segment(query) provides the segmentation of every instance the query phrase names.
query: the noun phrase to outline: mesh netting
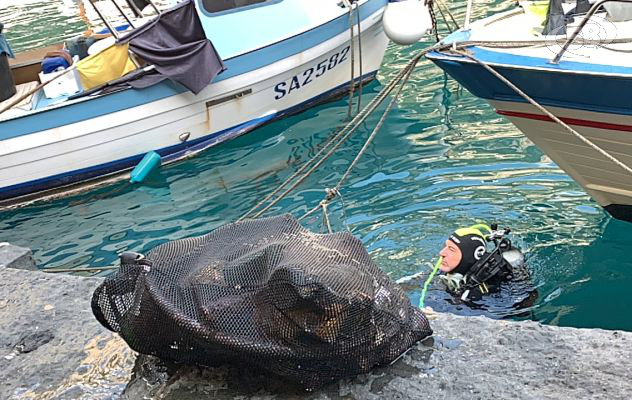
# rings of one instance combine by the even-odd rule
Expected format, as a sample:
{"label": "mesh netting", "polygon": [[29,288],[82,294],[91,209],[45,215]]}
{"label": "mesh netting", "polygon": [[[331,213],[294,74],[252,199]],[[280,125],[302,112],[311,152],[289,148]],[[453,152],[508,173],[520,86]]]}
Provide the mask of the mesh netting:
{"label": "mesh netting", "polygon": [[155,247],[143,261],[122,257],[120,271],[96,289],[92,301],[93,313],[104,326],[118,333],[136,351],[169,360],[212,366],[229,363],[263,370],[306,388],[314,388],[329,381],[366,372],[375,366],[389,363],[416,342],[433,333],[421,310],[412,306],[404,292],[377,267],[360,241],[347,232],[325,235],[315,234],[302,227],[291,215],[246,221],[223,226],[204,236],[174,241]]}

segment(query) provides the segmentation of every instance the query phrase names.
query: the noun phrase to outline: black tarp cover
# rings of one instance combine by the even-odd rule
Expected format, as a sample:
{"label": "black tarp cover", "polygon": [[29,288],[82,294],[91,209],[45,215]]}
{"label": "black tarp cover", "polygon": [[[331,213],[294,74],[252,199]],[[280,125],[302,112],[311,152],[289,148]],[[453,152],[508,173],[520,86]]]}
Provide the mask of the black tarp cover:
{"label": "black tarp cover", "polygon": [[209,84],[220,72],[227,69],[211,42],[207,39],[195,8],[193,0],[188,0],[163,13],[157,18],[120,39],[119,43],[129,43],[130,49],[148,63],[154,65],[156,73],[146,74],[139,79],[128,82],[131,86],[138,88],[150,86],[164,79],[168,78],[181,84],[192,92],[197,94]]}
{"label": "black tarp cover", "polygon": [[543,32],[544,35],[565,35],[567,32],[566,26],[573,16],[587,13],[591,7],[591,5],[588,0],[576,0],[574,8],[565,14],[562,4],[565,0],[550,0]]}

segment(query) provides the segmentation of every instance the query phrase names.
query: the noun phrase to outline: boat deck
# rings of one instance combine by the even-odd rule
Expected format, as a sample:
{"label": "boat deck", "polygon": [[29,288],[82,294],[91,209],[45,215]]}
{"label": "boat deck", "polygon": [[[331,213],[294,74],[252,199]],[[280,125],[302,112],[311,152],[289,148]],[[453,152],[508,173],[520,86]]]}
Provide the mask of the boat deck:
{"label": "boat deck", "polygon": [[[31,93],[31,94],[5,112],[3,118],[12,118],[29,111],[33,108],[33,99],[36,93]],[[26,94],[33,91],[38,86],[39,82],[35,81],[24,83],[16,85],[16,94],[10,98],[0,103],[0,110],[2,110],[17,99],[22,97]]]}

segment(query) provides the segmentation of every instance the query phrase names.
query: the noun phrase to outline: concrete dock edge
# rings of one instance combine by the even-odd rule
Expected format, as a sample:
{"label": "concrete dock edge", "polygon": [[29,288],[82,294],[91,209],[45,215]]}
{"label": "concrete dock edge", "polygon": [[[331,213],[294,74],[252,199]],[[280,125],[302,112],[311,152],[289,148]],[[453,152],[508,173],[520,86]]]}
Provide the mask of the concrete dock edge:
{"label": "concrete dock edge", "polygon": [[372,373],[342,381],[311,393],[297,393],[272,385],[264,379],[227,367],[210,369],[201,367],[168,365],[150,356],[137,356],[118,336],[107,331],[94,319],[90,307],[91,294],[102,280],[0,267],[0,382],[0,399],[137,399],[141,398],[180,399],[222,398],[257,399],[295,398],[316,399],[571,399],[628,399],[632,394],[632,333],[627,332],[545,326],[535,322],[498,321],[482,317],[460,317],[449,314],[439,314],[431,322],[435,334],[433,338],[415,346],[391,366],[376,369]]}

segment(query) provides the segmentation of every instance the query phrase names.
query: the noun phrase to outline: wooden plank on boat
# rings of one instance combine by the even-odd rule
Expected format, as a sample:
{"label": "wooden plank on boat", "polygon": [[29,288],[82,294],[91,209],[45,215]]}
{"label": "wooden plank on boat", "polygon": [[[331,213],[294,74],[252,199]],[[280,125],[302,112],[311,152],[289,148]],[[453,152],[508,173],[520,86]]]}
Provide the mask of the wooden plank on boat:
{"label": "wooden plank on boat", "polygon": [[[16,85],[16,94],[10,98],[0,103],[0,110],[4,109],[7,106],[13,101],[33,90],[40,82],[32,81],[27,83]],[[30,110],[31,106],[31,101],[34,95],[34,93],[24,99],[19,103],[13,106],[11,109],[15,109],[17,108],[25,110]]]}
{"label": "wooden plank on boat", "polygon": [[29,65],[35,63],[40,63],[41,61],[48,52],[57,51],[63,49],[63,43],[56,44],[40,48],[29,50],[23,52],[17,53],[15,59],[9,59],[9,63],[12,69],[22,67],[20,66]]}

